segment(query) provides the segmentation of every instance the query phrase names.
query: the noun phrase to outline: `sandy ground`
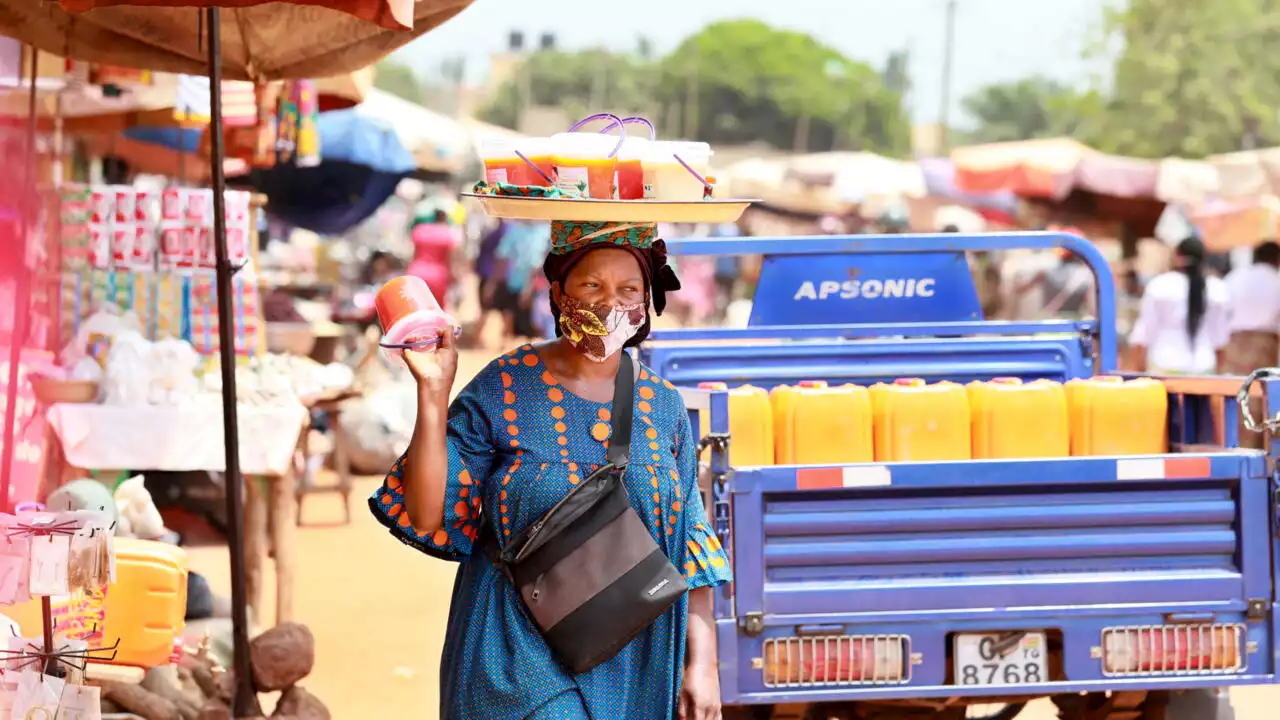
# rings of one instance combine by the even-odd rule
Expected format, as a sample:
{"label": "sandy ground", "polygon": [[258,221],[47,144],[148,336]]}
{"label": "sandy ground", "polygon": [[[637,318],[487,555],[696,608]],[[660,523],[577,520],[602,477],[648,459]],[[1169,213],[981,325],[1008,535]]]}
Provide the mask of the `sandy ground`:
{"label": "sandy ground", "polygon": [[[393,540],[368,514],[362,504],[380,480],[363,479],[355,492],[352,524],[341,525],[340,498],[330,495],[315,496],[306,502],[298,549],[296,616],[317,635],[317,667],[304,686],[326,702],[337,720],[379,717],[397,717],[437,720],[439,659],[454,576],[454,565],[430,559]],[[1280,701],[1280,688],[1243,688],[1232,693],[1238,720],[1271,720]],[[206,575],[215,591],[229,592],[229,565],[225,548],[194,548],[190,553],[192,568]],[[459,375],[466,378],[483,366],[488,356],[465,352]],[[1050,720],[1056,716],[1048,703],[1038,703],[1022,714],[1023,720]],[[268,569],[264,587],[274,588],[274,578]],[[274,608],[267,605],[265,620],[274,617]]]}

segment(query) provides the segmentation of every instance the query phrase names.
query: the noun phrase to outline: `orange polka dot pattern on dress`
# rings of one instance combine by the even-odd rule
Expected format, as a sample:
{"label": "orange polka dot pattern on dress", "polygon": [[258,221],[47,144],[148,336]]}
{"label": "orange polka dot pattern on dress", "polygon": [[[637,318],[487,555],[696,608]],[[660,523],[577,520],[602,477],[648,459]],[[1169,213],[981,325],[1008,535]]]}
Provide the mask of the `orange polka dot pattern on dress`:
{"label": "orange polka dot pattern on dress", "polygon": [[[448,425],[448,466],[442,527],[428,531],[416,529],[403,508],[403,458],[395,464],[370,502],[371,511],[401,541],[433,556],[465,563],[455,586],[446,641],[441,716],[469,720],[524,720],[556,696],[577,689],[593,718],[670,718],[676,714],[671,689],[679,686],[680,664],[672,660],[684,656],[686,609],[682,600],[610,661],[579,677],[569,677],[530,624],[508,579],[479,552],[472,552],[484,522],[503,542],[512,539],[605,463],[612,416],[611,403],[593,403],[566,390],[528,345],[503,355],[480,372],[458,395],[450,409]],[[692,588],[718,585],[731,580],[730,562],[707,525],[705,509],[696,485],[697,458],[686,411],[675,388],[643,365],[634,397],[632,464],[624,478],[634,508],[677,568],[683,569]],[[515,686],[499,678],[521,678]]]}

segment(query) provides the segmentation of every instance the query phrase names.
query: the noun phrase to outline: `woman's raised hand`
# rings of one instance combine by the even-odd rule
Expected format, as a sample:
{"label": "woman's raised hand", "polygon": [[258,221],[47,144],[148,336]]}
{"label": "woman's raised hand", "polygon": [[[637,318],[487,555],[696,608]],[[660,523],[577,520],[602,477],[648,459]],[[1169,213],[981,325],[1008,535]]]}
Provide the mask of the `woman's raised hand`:
{"label": "woman's raised hand", "polygon": [[441,331],[438,344],[423,350],[407,349],[403,351],[404,360],[411,374],[417,383],[420,390],[436,395],[442,395],[446,403],[456,375],[458,356],[453,328],[449,327]]}

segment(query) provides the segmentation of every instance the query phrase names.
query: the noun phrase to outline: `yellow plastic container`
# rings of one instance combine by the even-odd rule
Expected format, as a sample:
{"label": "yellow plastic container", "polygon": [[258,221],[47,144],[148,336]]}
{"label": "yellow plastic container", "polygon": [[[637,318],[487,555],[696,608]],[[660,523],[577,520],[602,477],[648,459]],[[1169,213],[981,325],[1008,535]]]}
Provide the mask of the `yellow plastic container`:
{"label": "yellow plastic container", "polygon": [[1070,418],[1071,454],[1076,456],[1099,455],[1160,454],[1168,452],[1167,433],[1168,394],[1163,383],[1155,379],[1143,378],[1127,380],[1118,377],[1100,376],[1087,379],[1070,380],[1065,386]]}
{"label": "yellow plastic container", "polygon": [[986,382],[972,382],[967,387],[971,415],[972,457],[978,459],[1066,457],[1070,451],[1070,435],[1065,391],[1060,383],[1042,379],[1025,384],[1018,378],[999,378]]}
{"label": "yellow plastic container", "polygon": [[971,433],[969,404],[965,386],[950,382],[927,384],[923,379],[900,379],[891,384],[875,384],[870,390],[874,428],[875,460],[881,462],[914,461],[948,461],[971,459]]}
{"label": "yellow plastic container", "polygon": [[[739,466],[771,465],[774,461],[774,427],[769,395],[764,389],[749,385],[728,389],[729,420],[731,439],[729,447],[729,460],[732,465]],[[699,388],[705,390],[727,390],[726,383],[700,383]],[[700,413],[700,435],[705,436],[709,430],[709,418]]]}
{"label": "yellow plastic container", "polygon": [[769,391],[769,395],[775,433],[774,459],[776,464],[794,464],[794,450],[792,444],[793,433],[786,430],[793,425],[796,393],[796,386],[784,385],[777,385]]}
{"label": "yellow plastic container", "polygon": [[866,388],[850,384],[832,388],[824,381],[805,381],[778,394],[775,407],[775,457],[780,464],[836,464],[873,461],[873,430],[870,395]]}
{"label": "yellow plastic container", "polygon": [[[174,642],[184,633],[187,596],[187,564],[185,552],[179,547],[152,541],[118,538],[114,542],[117,561],[116,582],[107,588],[102,645],[109,646],[119,638],[120,642],[115,659],[108,664],[149,668],[168,664],[174,648]],[[41,600],[36,598],[26,603],[5,608],[1,611],[18,623],[25,637],[38,636],[42,631]]]}

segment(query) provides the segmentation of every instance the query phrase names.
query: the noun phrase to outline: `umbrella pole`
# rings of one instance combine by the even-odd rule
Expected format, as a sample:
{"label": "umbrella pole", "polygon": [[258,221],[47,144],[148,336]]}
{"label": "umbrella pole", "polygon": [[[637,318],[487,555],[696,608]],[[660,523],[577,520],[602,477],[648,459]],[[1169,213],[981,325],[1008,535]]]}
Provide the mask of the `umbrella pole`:
{"label": "umbrella pole", "polygon": [[239,461],[236,382],[235,327],[232,286],[232,274],[226,244],[225,190],[221,82],[220,11],[218,7],[209,7],[206,19],[210,91],[211,184],[213,192],[214,234],[213,239],[216,257],[216,290],[219,327],[219,348],[222,382],[223,424],[225,447],[225,492],[228,542],[231,565],[233,638],[234,642],[233,666],[235,685],[232,710],[234,719],[259,715],[253,683],[248,640],[248,627],[243,528],[243,493]]}

